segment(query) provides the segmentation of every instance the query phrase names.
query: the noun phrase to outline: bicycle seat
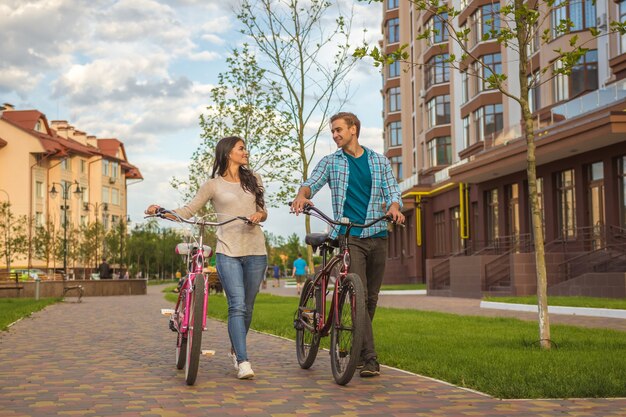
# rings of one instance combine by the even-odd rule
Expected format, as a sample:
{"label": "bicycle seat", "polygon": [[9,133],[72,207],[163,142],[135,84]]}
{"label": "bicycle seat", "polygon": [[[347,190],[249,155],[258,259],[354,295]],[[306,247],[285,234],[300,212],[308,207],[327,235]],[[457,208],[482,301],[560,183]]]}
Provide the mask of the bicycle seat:
{"label": "bicycle seat", "polygon": [[326,244],[331,247],[339,247],[339,242],[335,239],[328,239],[328,233],[310,233],[305,236],[305,243],[312,246],[314,252],[316,252],[318,247],[324,244]]}
{"label": "bicycle seat", "polygon": [[[183,242],[176,245],[175,252],[181,255],[187,255],[194,249],[200,248],[197,243],[187,243]],[[212,248],[206,245],[203,245],[203,255],[206,259],[212,255]]]}

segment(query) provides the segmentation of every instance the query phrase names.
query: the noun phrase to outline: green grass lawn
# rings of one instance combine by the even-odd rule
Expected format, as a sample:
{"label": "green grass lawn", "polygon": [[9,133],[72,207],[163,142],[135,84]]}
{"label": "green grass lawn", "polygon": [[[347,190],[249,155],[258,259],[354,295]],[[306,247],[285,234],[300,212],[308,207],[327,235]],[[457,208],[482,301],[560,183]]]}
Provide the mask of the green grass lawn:
{"label": "green grass lawn", "polygon": [[[563,296],[548,296],[548,305],[557,306],[582,307],[618,309],[626,309],[626,298],[603,298],[585,297]],[[526,304],[537,305],[537,296],[521,296],[519,297],[485,297],[484,300],[488,301],[508,303]]]}
{"label": "green grass lawn", "polygon": [[[477,390],[501,398],[626,397],[626,332],[558,325],[551,325],[552,339],[558,347],[548,351],[541,351],[537,346],[538,331],[536,323],[513,319],[464,316],[424,311],[378,308],[374,325],[377,350],[381,363]],[[252,325],[253,329],[294,339],[295,333],[292,324],[298,298],[258,294]],[[220,295],[210,295],[209,300],[209,316],[221,320],[226,320],[227,313],[226,298]],[[317,360],[328,360],[328,355],[320,354]],[[176,301],[176,294],[168,294],[167,299]],[[322,345],[327,347],[329,338],[324,338]]]}
{"label": "green grass lawn", "polygon": [[26,317],[33,313],[42,309],[49,305],[60,301],[62,298],[43,298],[37,301],[33,299],[25,298],[0,298],[0,331],[6,330],[10,324],[21,318]]}
{"label": "green grass lawn", "polygon": [[425,290],[426,288],[426,284],[390,284],[388,285],[383,285],[381,286],[381,290]]}

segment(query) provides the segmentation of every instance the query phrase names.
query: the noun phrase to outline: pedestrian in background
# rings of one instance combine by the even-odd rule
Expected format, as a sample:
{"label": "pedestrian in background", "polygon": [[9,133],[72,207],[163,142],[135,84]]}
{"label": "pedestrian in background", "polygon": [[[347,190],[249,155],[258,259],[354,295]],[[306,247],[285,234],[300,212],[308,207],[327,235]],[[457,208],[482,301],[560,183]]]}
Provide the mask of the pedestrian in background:
{"label": "pedestrian in background", "polygon": [[306,261],[302,258],[302,254],[299,252],[298,257],[293,264],[293,270],[292,277],[295,277],[296,281],[297,294],[300,294],[301,289],[307,273],[307,265]]}
{"label": "pedestrian in background", "polygon": [[112,270],[107,262],[106,258],[104,256],[101,263],[98,268],[99,275],[100,279],[112,279]]}

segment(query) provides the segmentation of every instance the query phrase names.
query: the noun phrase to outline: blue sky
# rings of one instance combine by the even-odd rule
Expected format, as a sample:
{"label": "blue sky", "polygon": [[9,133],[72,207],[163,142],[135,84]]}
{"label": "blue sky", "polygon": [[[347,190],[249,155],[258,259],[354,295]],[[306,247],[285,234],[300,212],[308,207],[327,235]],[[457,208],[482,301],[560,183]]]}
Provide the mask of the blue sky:
{"label": "blue sky", "polygon": [[[184,203],[179,194],[168,185],[172,177],[186,178],[191,155],[200,143],[199,116],[209,103],[209,91],[217,82],[217,75],[227,69],[224,62],[230,51],[247,41],[239,32],[240,26],[232,11],[239,0],[0,0],[0,26],[3,32],[2,58],[0,62],[0,102],[13,104],[18,110],[37,109],[45,113],[49,120],[66,120],[78,129],[101,138],[115,137],[124,142],[129,160],[140,168],[145,180],[129,186],[128,212],[133,222],[141,222],[143,209],[152,201],[168,208]],[[367,62],[361,62],[349,76],[353,98],[343,110],[354,111],[362,121],[361,143],[382,151],[381,80],[380,73]],[[345,9],[355,7],[353,27],[354,45],[363,37],[362,30],[367,29],[365,37],[372,44],[380,38],[381,6],[347,0],[332,3]],[[304,236],[304,219],[289,214],[287,207],[270,209],[265,229],[275,234],[286,236],[294,232]],[[329,132],[320,141],[317,155],[323,155],[335,150]],[[318,206],[330,211],[328,192],[324,190],[315,199]],[[315,222],[314,230],[323,230],[323,225]]]}

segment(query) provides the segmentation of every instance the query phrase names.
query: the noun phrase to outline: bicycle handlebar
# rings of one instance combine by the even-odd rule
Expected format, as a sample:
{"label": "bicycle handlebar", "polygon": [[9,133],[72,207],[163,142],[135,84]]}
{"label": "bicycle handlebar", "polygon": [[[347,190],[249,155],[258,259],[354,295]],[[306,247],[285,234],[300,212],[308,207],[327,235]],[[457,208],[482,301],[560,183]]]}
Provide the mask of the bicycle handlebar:
{"label": "bicycle handlebar", "polygon": [[[213,222],[202,220],[197,218],[191,219],[186,219],[182,218],[179,214],[171,210],[159,207],[156,213],[151,215],[146,215],[145,218],[156,217],[169,220],[193,225],[210,226],[215,227],[222,226],[237,220],[240,220],[247,224],[262,227],[260,224],[252,222],[247,218],[243,216],[234,216],[230,219],[220,222]],[[166,215],[172,215],[175,218],[171,218]]]}
{"label": "bicycle handlebar", "polygon": [[[386,215],[380,217],[368,223],[364,224],[359,224],[351,222],[347,218],[343,217],[340,221],[333,220],[320,210],[314,206],[307,204],[305,204],[302,212],[307,215],[312,215],[311,212],[312,211],[320,218],[330,224],[338,226],[348,226],[360,228],[367,228],[383,220],[388,222],[399,226],[404,227],[404,224],[398,223],[391,218],[390,216]],[[291,206],[292,202],[289,202],[289,206]]]}

